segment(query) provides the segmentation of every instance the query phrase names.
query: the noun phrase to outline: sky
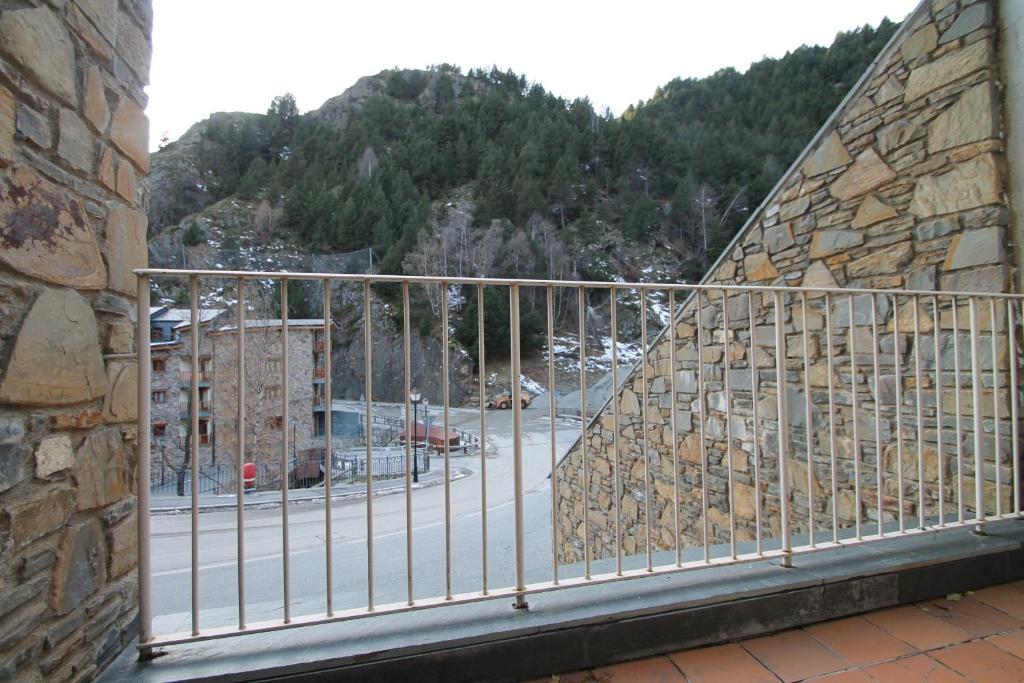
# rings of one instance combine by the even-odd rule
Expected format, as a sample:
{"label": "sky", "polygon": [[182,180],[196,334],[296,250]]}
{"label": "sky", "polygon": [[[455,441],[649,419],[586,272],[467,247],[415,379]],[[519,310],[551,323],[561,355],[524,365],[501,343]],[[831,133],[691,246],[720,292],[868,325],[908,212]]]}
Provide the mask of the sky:
{"label": "sky", "polygon": [[875,25],[885,16],[900,22],[919,0],[696,0],[608,2],[604,0],[519,0],[505,3],[445,0],[399,3],[382,0],[355,3],[328,0],[155,0],[151,83],[148,87],[152,149],[156,149],[164,135],[174,141],[191,125],[216,111],[265,112],[274,96],[291,91],[303,112],[316,108],[360,78],[392,67],[417,68],[448,62],[466,70],[477,67],[509,68],[567,99],[588,96],[596,108],[619,114],[630,104],[651,97],[657,87],[676,77],[703,77],[729,65],[742,71],[762,57],[778,57],[803,44],[829,45],[837,32],[868,24]]}

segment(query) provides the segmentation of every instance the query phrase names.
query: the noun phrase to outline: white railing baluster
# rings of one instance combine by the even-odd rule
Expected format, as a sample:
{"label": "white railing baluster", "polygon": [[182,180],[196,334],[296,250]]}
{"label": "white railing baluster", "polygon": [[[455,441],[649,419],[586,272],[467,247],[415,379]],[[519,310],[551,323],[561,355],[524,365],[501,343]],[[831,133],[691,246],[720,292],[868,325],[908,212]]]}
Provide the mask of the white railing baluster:
{"label": "white railing baluster", "polygon": [[198,277],[194,275],[190,278],[189,298],[190,302],[190,365],[189,392],[190,400],[189,411],[190,415],[191,515],[191,584],[192,636],[199,636],[199,508],[198,502],[199,488],[199,469],[200,465],[199,452],[200,437],[199,432],[199,391],[200,315],[198,300]]}
{"label": "white railing baluster", "polygon": [[325,511],[325,538],[326,608],[328,616],[333,615],[333,527],[332,504],[333,446],[332,390],[331,329],[331,302],[330,279],[323,279],[323,319],[324,395],[324,429],[325,441],[323,471]]}
{"label": "white railing baluster", "polygon": [[1000,409],[999,390],[1000,386],[998,354],[998,325],[995,298],[989,299],[990,307],[991,348],[993,411],[993,460],[995,468],[995,513],[997,517],[1002,516],[1003,512],[1002,497],[1002,482],[1001,467],[1002,459],[1000,455]]}
{"label": "white railing baluster", "polygon": [[1017,367],[1017,329],[1015,312],[1016,308],[1014,300],[1007,300],[1007,323],[1006,327],[1009,347],[1008,354],[1010,373],[1010,398],[1011,424],[1013,495],[1013,513],[1021,513],[1020,479],[1019,464],[1020,457],[1019,442],[1019,405]]}
{"label": "white railing baluster", "polygon": [[971,354],[972,405],[974,454],[974,480],[976,515],[975,531],[980,534],[984,533],[986,512],[984,502],[984,487],[985,477],[983,451],[983,417],[982,402],[983,398],[982,377],[982,368],[980,354],[980,327],[977,297],[971,296],[968,300],[969,310]]}
{"label": "white railing baluster", "polygon": [[[450,438],[450,406],[449,313],[449,283],[442,281],[442,305],[441,309],[442,335],[442,376],[443,418],[444,492],[445,520],[445,598],[450,601],[453,597],[452,586],[452,534]],[[514,390],[521,383],[517,366],[514,371],[513,384]],[[429,432],[427,439],[429,445]]]}
{"label": "white railing baluster", "polygon": [[893,294],[894,350],[895,359],[894,363],[896,391],[895,392],[897,436],[897,473],[898,499],[898,521],[900,534],[905,532],[904,499],[903,441],[902,405],[903,401],[902,356],[900,345],[899,304],[898,296]]}
{"label": "white railing baluster", "polygon": [[855,533],[858,540],[862,539],[862,506],[861,483],[861,447],[859,435],[859,428],[858,371],[856,359],[856,326],[854,298],[851,294],[848,298],[849,317],[848,338],[848,348],[850,359],[852,410],[852,428],[854,471],[855,525]]}
{"label": "white railing baluster", "polygon": [[749,346],[752,393],[753,452],[752,456],[753,460],[755,489],[754,495],[755,511],[755,534],[756,552],[759,556],[763,555],[762,525],[761,514],[761,496],[760,449],[759,419],[758,412],[759,380],[757,362],[756,326],[756,320],[754,312],[754,292],[749,292],[748,297],[748,315],[750,330],[750,342]]}
{"label": "white railing baluster", "polygon": [[812,402],[810,378],[810,349],[807,308],[808,304],[806,293],[801,291],[802,319],[802,335],[804,358],[805,425],[807,480],[808,514],[809,545],[815,547],[814,498],[813,490],[814,478],[812,418]]}
{"label": "white railing baluster", "polygon": [[[485,331],[485,293],[483,284],[477,284],[477,335],[478,381],[480,433],[479,437],[480,457],[480,470],[482,569],[482,594],[488,594],[488,533],[487,510],[486,418],[485,359],[486,354]],[[556,474],[553,467],[551,476],[552,488],[552,534],[553,552],[556,534],[554,520],[556,486]],[[552,457],[554,457],[554,415],[552,411]],[[557,583],[557,557],[553,554],[554,579]],[[550,341],[550,307],[549,310],[549,357],[551,348]],[[550,401],[554,406],[553,386]]]}
{"label": "white railing baluster", "polygon": [[284,624],[291,622],[290,579],[289,505],[288,438],[289,414],[289,300],[288,296],[289,282],[287,278],[282,278],[280,290],[281,326],[282,414],[281,427],[282,433],[281,446],[282,535],[283,602]]}
{"label": "white railing baluster", "polygon": [[590,478],[587,445],[587,434],[588,412],[586,366],[586,301],[584,288],[580,287],[577,291],[578,317],[578,334],[580,367],[579,371],[580,393],[580,410],[581,428],[580,447],[582,474],[583,518],[582,522],[583,530],[584,578],[590,579],[589,509],[590,497]]}
{"label": "white railing baluster", "polygon": [[243,498],[244,494],[245,430],[245,399],[246,395],[245,334],[246,315],[245,292],[245,278],[238,278],[237,283],[238,296],[236,317],[237,335],[237,377],[236,398],[237,402],[236,421],[236,467],[237,471],[236,492],[236,548],[239,630],[245,630],[245,590],[244,509]]}
{"label": "white railing baluster", "polygon": [[936,416],[936,449],[938,500],[938,526],[944,526],[944,507],[945,489],[943,439],[943,386],[941,352],[941,325],[939,299],[937,295],[932,298],[933,308],[933,336],[935,375]]}
{"label": "white railing baluster", "polygon": [[732,435],[732,413],[731,366],[730,360],[731,346],[728,306],[728,295],[726,290],[722,290],[723,357],[724,371],[724,387],[726,420],[725,429],[726,451],[729,518],[729,535],[730,557],[736,558],[736,537],[735,494]]}
{"label": "white railing baluster", "polygon": [[775,289],[774,294],[776,372],[778,428],[778,475],[779,479],[782,557],[783,566],[791,567],[791,537],[788,492],[787,461],[790,451],[789,443],[788,404],[786,373],[786,346],[784,300],[784,292]]}
{"label": "white railing baluster", "polygon": [[151,416],[151,381],[152,363],[150,343],[150,277],[140,274],[137,278],[137,311],[135,336],[138,370],[138,390],[137,395],[139,428],[136,454],[138,507],[137,516],[139,618],[139,635],[140,653],[143,659],[148,659],[152,652],[150,642],[154,637],[152,619],[152,571],[150,542],[151,538],[150,515],[151,502],[150,497],[150,469],[152,425]]}
{"label": "white railing baluster", "polygon": [[673,524],[677,566],[682,566],[682,541],[680,523],[680,506],[679,502],[680,492],[678,447],[678,420],[676,387],[677,357],[676,351],[675,290],[669,290],[668,294],[669,318],[669,361],[670,369],[669,378],[671,434],[672,443],[669,449],[669,456],[672,460],[673,478]]}
{"label": "white railing baluster", "polygon": [[963,456],[963,427],[961,389],[961,378],[960,335],[958,301],[954,295],[951,299],[954,352],[954,380],[956,423],[957,489],[958,523],[963,524],[965,519]]}
{"label": "white railing baluster", "polygon": [[878,331],[878,318],[876,297],[871,296],[871,305],[872,346],[873,368],[873,374],[875,386],[874,408],[875,422],[876,483],[877,503],[877,517],[878,535],[882,536],[884,532],[884,510],[883,503],[884,491],[883,468],[883,453],[881,435],[881,392],[880,355]]}
{"label": "white railing baluster", "polygon": [[923,399],[923,376],[921,366],[921,342],[919,312],[920,304],[918,296],[914,295],[912,299],[913,307],[915,375],[915,402],[917,429],[918,487],[919,529],[923,529],[927,526],[926,513],[924,452]]}
{"label": "white railing baluster", "polygon": [[[552,572],[552,581],[556,586],[559,582],[558,559],[557,496],[558,492],[556,429],[557,403],[554,360],[555,352],[553,337],[554,319],[554,288],[549,285],[546,289],[546,318],[548,369],[548,394],[550,431],[549,435],[550,445],[551,518]],[[481,416],[483,416],[483,395],[481,391]],[[482,318],[480,334],[482,335]],[[484,373],[481,369],[481,379]]]}
{"label": "white railing baluster", "polygon": [[829,425],[829,439],[831,498],[832,518],[832,534],[834,543],[839,543],[838,493],[837,470],[837,441],[835,425],[836,416],[835,403],[833,359],[834,355],[832,325],[832,298],[830,293],[826,292],[824,305],[825,311],[825,319],[827,367],[828,375],[827,381],[828,393]]}
{"label": "white railing baluster", "polygon": [[[413,521],[412,487],[413,481],[412,471],[414,466],[411,461],[418,455],[417,449],[412,448],[413,441],[418,438],[418,426],[413,419],[414,415],[410,414],[412,389],[410,291],[408,281],[401,284],[402,292],[402,312],[404,396],[405,466],[405,498],[406,581],[407,603],[410,607],[414,604]],[[483,448],[483,431],[481,431],[481,453]],[[415,469],[418,475],[418,464]],[[482,302],[478,302],[478,306],[482,306]]]}
{"label": "white railing baluster", "polygon": [[649,359],[647,328],[647,290],[639,287],[638,292],[640,300],[641,346],[641,415],[644,488],[645,520],[644,524],[647,571],[653,571],[651,527],[651,500],[650,483],[651,477],[649,469],[650,460],[648,416],[649,410],[647,369],[650,364]]}
{"label": "white railing baluster", "polygon": [[709,505],[708,496],[708,470],[706,440],[705,434],[708,420],[703,375],[703,292],[698,290],[695,296],[697,303],[696,327],[697,333],[697,347],[696,351],[697,369],[698,406],[700,423],[699,438],[701,477],[701,491],[702,513],[701,519],[703,535],[703,555],[705,563],[710,560],[710,526],[708,518]]}
{"label": "white railing baluster", "polygon": [[522,420],[520,363],[521,359],[520,296],[519,284],[513,284],[510,288],[510,325],[512,373],[515,379],[512,385],[513,435],[513,462],[515,556],[515,608],[524,610],[528,607],[525,597],[525,565],[523,480],[522,463]]}
{"label": "white railing baluster", "polygon": [[371,280],[364,280],[363,287],[364,361],[365,432],[366,436],[366,516],[367,584],[367,612],[374,612],[374,563],[373,512],[373,466],[372,443],[373,434],[372,369],[372,329],[371,306]]}
{"label": "white railing baluster", "polygon": [[617,576],[622,576],[622,557],[621,498],[623,494],[623,488],[620,465],[619,441],[620,435],[619,412],[619,399],[620,391],[618,375],[617,322],[617,307],[618,289],[612,285],[610,289],[611,376],[612,380],[611,403],[613,422],[613,435],[611,444],[613,453],[613,506],[615,517],[616,571]]}

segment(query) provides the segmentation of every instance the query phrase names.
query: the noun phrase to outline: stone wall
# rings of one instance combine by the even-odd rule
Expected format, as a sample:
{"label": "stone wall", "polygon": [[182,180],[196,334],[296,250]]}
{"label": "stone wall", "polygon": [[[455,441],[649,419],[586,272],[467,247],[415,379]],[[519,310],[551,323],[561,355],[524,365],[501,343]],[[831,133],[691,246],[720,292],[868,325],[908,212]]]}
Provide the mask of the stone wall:
{"label": "stone wall", "polygon": [[145,113],[152,15],[149,0],[27,0],[0,3],[0,596],[0,679],[60,681],[92,679],[137,634],[137,589],[135,467],[137,381],[134,330],[136,284],[132,269],[146,266],[148,125]]}
{"label": "stone wall", "polygon": [[[981,1],[924,0],[704,279],[706,283],[1002,292],[1011,286],[1010,220],[1006,197],[995,3]],[[610,405],[589,425],[585,441],[590,480],[584,483],[581,443],[558,465],[559,558],[565,563],[582,560],[583,534],[588,534],[592,559],[614,556],[617,499],[624,554],[645,552],[648,507],[652,549],[675,549],[674,470],[679,467],[681,544],[688,548],[705,542],[701,488],[708,490],[708,543],[745,542],[755,538],[758,506],[764,536],[778,536],[780,503],[774,311],[771,294],[754,294],[752,331],[746,294],[732,295],[723,311],[721,291],[702,296],[700,322],[693,297],[676,313],[676,365],[672,366],[667,333],[654,340],[644,365],[648,400],[644,405],[644,379],[638,366],[617,398],[621,416],[616,426]],[[918,501],[917,387],[914,376],[913,301],[900,299],[898,342],[892,297],[875,300],[884,337],[877,350],[883,367],[878,388],[872,379],[871,295],[855,298],[853,316],[845,296],[832,300],[834,410],[828,410],[824,297],[785,295],[786,397],[794,442],[787,464],[794,533],[806,532],[811,511],[816,530],[831,530],[833,510],[841,527],[853,526],[858,510],[864,525],[877,523],[879,494],[885,523],[894,519],[901,503],[913,527],[922,502],[928,516],[936,513],[940,496],[948,515],[956,499],[951,372],[941,386],[944,458],[937,459],[938,405],[934,384],[924,386],[936,367],[930,301],[919,310],[924,377],[921,393],[925,497]],[[961,308],[960,331],[953,330],[951,304],[945,300],[940,314],[940,352],[944,367],[951,368],[954,336],[965,361],[967,308]],[[965,509],[973,512],[974,469],[968,393],[962,439]],[[810,430],[805,427],[803,332],[805,311],[809,338]],[[829,414],[835,416],[838,496],[831,497]],[[902,409],[904,496],[898,491],[896,404]],[[986,491],[991,505],[995,493],[992,436],[987,435]],[[1009,459],[1005,436],[1000,445],[1003,502],[1008,501]],[[984,430],[992,432],[992,388],[984,388]],[[853,447],[854,393],[859,401],[859,450]],[[983,335],[982,367],[992,369],[991,338]],[[703,364],[706,406],[697,401],[698,362]],[[613,490],[616,440],[622,485]],[[876,448],[874,410],[878,400],[881,452]],[[896,359],[902,363],[903,393],[896,392]],[[995,359],[1001,372],[1008,368],[1004,344]],[[880,495],[874,482],[880,462],[885,483]],[[850,338],[856,343],[856,372],[851,368]],[[760,415],[756,443],[752,414],[755,404]],[[678,416],[675,444],[671,422],[673,403]],[[804,455],[809,437],[813,443],[810,468]],[[857,470],[863,492],[859,501],[854,494]],[[699,325],[705,346],[698,351],[695,338]],[[995,323],[1005,325],[1005,310],[998,310]],[[735,529],[730,528],[729,507],[735,512]],[[725,394],[726,362],[731,395]],[[1005,390],[998,397],[1006,415]],[[676,396],[669,390],[675,373]]]}

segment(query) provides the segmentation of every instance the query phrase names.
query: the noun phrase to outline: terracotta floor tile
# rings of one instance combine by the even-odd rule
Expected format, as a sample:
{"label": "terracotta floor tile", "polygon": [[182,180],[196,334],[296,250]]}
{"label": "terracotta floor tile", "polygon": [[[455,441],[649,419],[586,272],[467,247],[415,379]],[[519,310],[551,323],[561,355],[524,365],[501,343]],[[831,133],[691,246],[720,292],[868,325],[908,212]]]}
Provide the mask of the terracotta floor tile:
{"label": "terracotta floor tile", "polygon": [[917,607],[908,605],[884,610],[865,615],[865,618],[896,637],[923,651],[971,639],[971,635],[965,631],[950,624],[946,621],[923,611]]}
{"label": "terracotta floor tile", "polygon": [[1024,679],[1024,661],[985,641],[978,640],[930,652],[929,656],[976,681],[1016,683]]}
{"label": "terracotta floor tile", "polygon": [[872,623],[861,617],[852,617],[805,627],[805,631],[829,647],[838,654],[853,663],[861,666],[893,659],[913,652],[913,648],[903,641],[891,635]]}
{"label": "terracotta floor tile", "polygon": [[960,600],[952,601],[944,599],[921,603],[917,606],[932,615],[943,619],[952,625],[962,629],[975,636],[984,637],[1024,626],[1024,622],[992,607],[969,596],[963,596]]}
{"label": "terracotta floor tile", "polygon": [[785,681],[797,681],[850,668],[853,666],[849,661],[835,653],[802,630],[791,630],[771,636],[754,639],[741,643],[744,648]]}
{"label": "terracotta floor tile", "polygon": [[805,683],[875,683],[874,679],[860,669],[847,671],[827,675],[810,679],[806,679]]}
{"label": "terracotta floor tile", "polygon": [[878,683],[966,683],[967,679],[926,655],[919,654],[913,656],[868,667],[862,670]]}
{"label": "terracotta floor tile", "polygon": [[668,655],[674,664],[681,669],[691,683],[777,683],[779,679],[738,644],[728,644],[719,646],[696,649]]}
{"label": "terracotta floor tile", "polygon": [[995,636],[988,639],[988,642],[1020,658],[1024,659],[1024,629],[1007,634]]}
{"label": "terracotta floor tile", "polygon": [[613,683],[632,681],[647,683],[686,683],[686,678],[665,655],[593,669],[592,673],[595,679],[602,682]]}
{"label": "terracotta floor tile", "polygon": [[1024,619],[1024,591],[1010,585],[1000,585],[973,592],[972,597],[1001,611],[1020,619]]}

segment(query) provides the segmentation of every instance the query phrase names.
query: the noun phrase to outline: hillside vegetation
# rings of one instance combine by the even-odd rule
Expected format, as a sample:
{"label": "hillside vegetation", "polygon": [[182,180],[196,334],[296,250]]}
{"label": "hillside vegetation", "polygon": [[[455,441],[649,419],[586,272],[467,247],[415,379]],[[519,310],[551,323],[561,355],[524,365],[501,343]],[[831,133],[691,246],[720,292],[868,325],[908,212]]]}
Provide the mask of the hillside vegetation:
{"label": "hillside vegetation", "polygon": [[[897,25],[885,19],[876,29],[868,26],[838,35],[830,47],[801,47],[781,58],[760,60],[744,73],[726,68],[704,79],[673,80],[619,117],[596,111],[587,99],[566,101],[516,73],[495,69],[464,72],[446,64],[422,70],[390,70],[364,79],[317,110],[300,116],[291,95],[276,97],[265,115],[217,113],[153,155],[151,230],[154,241],[172,234],[185,246],[200,244],[208,224],[192,215],[229,197],[248,207],[257,202],[272,219],[260,239],[276,240],[299,252],[346,252],[372,247],[380,273],[644,280],[694,280],[700,277],[894,32]],[[575,317],[571,292],[558,302],[560,320]],[[475,326],[463,324],[456,332],[467,347],[475,343]],[[437,303],[422,299],[416,317],[433,317]],[[467,291],[458,304],[473,307],[474,291]],[[508,348],[497,339],[494,354]]]}

